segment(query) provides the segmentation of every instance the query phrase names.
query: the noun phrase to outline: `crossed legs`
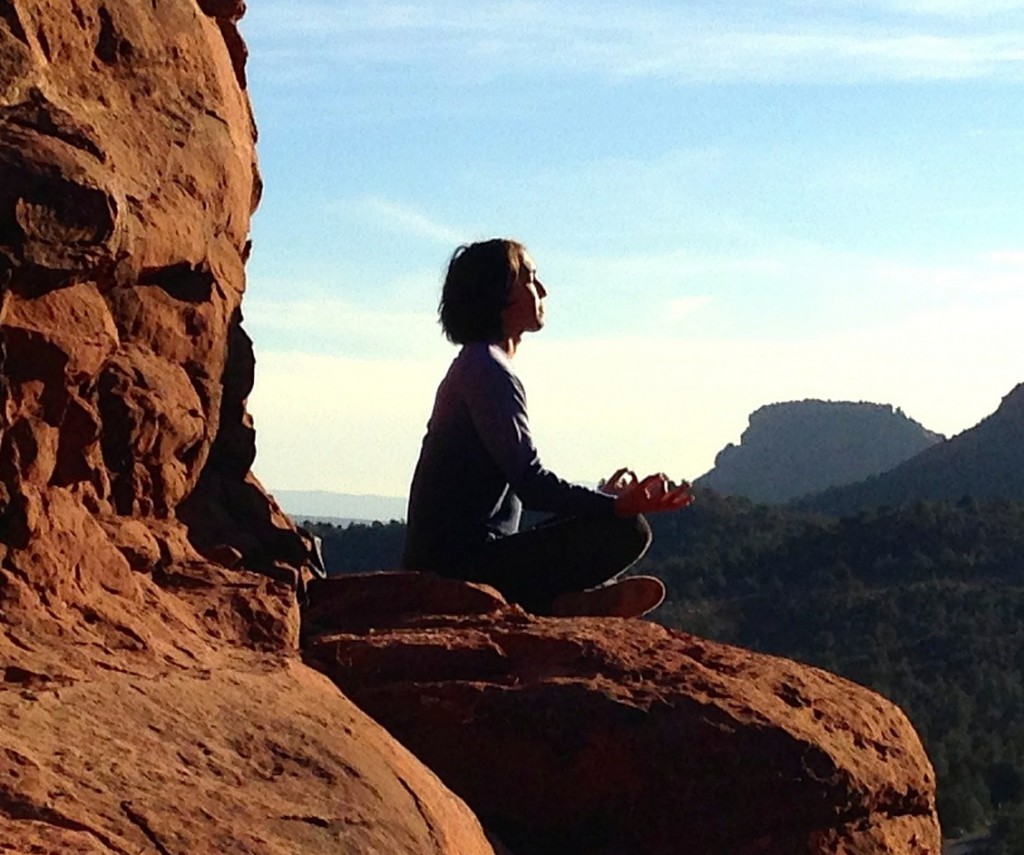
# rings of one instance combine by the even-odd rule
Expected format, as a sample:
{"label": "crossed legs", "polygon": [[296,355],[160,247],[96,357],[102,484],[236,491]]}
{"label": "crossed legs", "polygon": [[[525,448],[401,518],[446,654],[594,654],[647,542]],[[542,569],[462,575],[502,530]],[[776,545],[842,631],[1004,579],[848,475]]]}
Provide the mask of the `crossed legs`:
{"label": "crossed legs", "polygon": [[493,585],[508,599],[537,614],[550,614],[552,602],[559,594],[596,587],[619,576],[643,556],[651,542],[651,530],[644,516],[632,517],[602,516],[557,518],[513,535],[488,542],[465,562],[461,578]]}

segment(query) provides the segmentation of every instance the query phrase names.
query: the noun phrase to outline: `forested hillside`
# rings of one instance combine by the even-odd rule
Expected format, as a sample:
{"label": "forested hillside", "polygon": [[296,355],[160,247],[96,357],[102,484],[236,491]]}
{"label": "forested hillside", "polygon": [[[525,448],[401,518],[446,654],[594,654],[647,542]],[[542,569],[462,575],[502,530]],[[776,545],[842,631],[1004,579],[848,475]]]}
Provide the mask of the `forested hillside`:
{"label": "forested hillside", "polygon": [[329,575],[353,572],[368,572],[398,569],[406,530],[405,524],[394,520],[388,523],[375,522],[344,525],[314,522],[303,520],[302,525],[321,537],[324,564]]}
{"label": "forested hillside", "polygon": [[[939,808],[946,835],[953,836],[998,820],[1007,852],[1013,852],[1012,835],[1024,829],[1024,560],[1024,504],[1003,501],[915,504],[902,509],[880,509],[838,520],[704,493],[688,511],[652,518],[656,542],[638,569],[661,576],[669,586],[669,600],[655,616],[663,623],[705,636],[817,665],[871,687],[900,704],[917,727],[935,765],[939,783]],[[395,568],[405,526],[392,523],[347,528],[315,527],[324,538],[327,563],[331,572]]]}
{"label": "forested hillside", "polygon": [[838,515],[881,505],[898,505],[919,499],[955,501],[966,494],[975,498],[1006,498],[1024,501],[1024,384],[1020,384],[1005,396],[997,410],[974,427],[945,442],[935,445],[887,472],[847,486],[834,488],[817,495],[805,497],[796,503],[800,508]]}

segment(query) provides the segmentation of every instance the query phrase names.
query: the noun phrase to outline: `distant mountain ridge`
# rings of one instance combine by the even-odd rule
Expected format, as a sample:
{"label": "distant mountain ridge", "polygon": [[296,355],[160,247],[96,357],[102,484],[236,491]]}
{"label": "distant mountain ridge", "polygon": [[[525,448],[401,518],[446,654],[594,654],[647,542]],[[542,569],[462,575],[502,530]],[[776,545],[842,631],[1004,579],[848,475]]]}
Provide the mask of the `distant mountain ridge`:
{"label": "distant mountain ridge", "polygon": [[407,501],[404,497],[348,494],[314,490],[270,490],[273,496],[287,514],[298,521],[310,519],[349,521],[379,521],[402,520],[406,517]]}
{"label": "distant mountain ridge", "polygon": [[826,490],[817,495],[803,497],[794,503],[794,507],[836,514],[850,514],[861,509],[885,505],[896,506],[915,500],[958,500],[965,496],[976,499],[1003,498],[1024,501],[1024,384],[1019,384],[1005,396],[997,410],[974,427],[931,447],[888,471],[858,483]]}
{"label": "distant mountain ridge", "polygon": [[696,480],[696,486],[711,489],[721,494],[744,496],[756,502],[780,503],[833,487],[857,482],[890,469],[942,441],[944,437],[927,429],[890,405],[864,402],[809,400],[775,403],[761,407],[752,413],[739,445],[729,444],[716,456],[714,468]]}

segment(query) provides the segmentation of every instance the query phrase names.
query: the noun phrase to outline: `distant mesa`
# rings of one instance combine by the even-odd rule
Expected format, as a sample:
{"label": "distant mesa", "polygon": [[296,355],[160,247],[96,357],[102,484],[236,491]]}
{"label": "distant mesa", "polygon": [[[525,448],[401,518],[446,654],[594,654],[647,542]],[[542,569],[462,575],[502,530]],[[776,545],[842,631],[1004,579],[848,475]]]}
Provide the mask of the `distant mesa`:
{"label": "distant mesa", "polygon": [[1024,501],[1024,384],[1020,384],[1005,396],[997,410],[974,427],[944,442],[937,443],[888,471],[854,484],[834,488],[800,499],[796,504],[799,508],[835,514],[850,514],[862,509],[886,505],[895,506],[919,500],[1003,499]]}
{"label": "distant mesa", "polygon": [[890,405],[865,402],[840,402],[815,400],[768,404],[752,413],[739,445],[729,444],[716,456],[714,468],[696,480],[696,486],[765,503],[782,503],[810,493],[857,482],[890,469],[943,441],[943,436],[927,429]]}

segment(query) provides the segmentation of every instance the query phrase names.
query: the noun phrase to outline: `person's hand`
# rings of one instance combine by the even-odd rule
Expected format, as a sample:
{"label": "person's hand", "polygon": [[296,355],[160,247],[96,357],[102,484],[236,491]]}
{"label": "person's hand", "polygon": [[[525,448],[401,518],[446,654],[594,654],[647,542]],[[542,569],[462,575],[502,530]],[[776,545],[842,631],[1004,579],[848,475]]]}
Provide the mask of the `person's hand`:
{"label": "person's hand", "polygon": [[[633,473],[627,473],[632,476],[632,481],[624,484],[615,495],[615,512],[620,516],[631,516],[675,510],[686,507],[694,501],[690,485],[685,481],[673,488],[667,476],[663,473],[650,475],[638,481]],[[619,477],[624,479],[625,472]],[[605,492],[611,492],[604,487]]]}
{"label": "person's hand", "polygon": [[599,484],[600,491],[613,496],[617,496],[633,485],[637,483],[637,476],[633,471],[627,468],[620,468],[608,478],[603,480]]}

